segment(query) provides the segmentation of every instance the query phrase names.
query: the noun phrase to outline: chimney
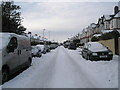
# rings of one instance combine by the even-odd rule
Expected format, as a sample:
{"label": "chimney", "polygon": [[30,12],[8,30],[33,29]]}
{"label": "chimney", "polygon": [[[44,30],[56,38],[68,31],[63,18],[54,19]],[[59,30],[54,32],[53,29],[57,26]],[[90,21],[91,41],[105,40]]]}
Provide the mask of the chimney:
{"label": "chimney", "polygon": [[118,13],[119,9],[118,5],[117,7],[116,5],[114,8],[114,14]]}

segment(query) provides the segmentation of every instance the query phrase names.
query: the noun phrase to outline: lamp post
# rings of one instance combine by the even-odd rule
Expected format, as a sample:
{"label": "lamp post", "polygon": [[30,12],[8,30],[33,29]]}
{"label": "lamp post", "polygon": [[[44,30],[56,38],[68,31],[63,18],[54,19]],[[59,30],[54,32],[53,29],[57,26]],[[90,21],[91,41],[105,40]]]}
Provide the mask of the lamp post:
{"label": "lamp post", "polygon": [[43,29],[43,42],[45,45],[44,38],[44,33],[45,29]]}
{"label": "lamp post", "polygon": [[50,40],[50,30],[49,32],[49,42]]}

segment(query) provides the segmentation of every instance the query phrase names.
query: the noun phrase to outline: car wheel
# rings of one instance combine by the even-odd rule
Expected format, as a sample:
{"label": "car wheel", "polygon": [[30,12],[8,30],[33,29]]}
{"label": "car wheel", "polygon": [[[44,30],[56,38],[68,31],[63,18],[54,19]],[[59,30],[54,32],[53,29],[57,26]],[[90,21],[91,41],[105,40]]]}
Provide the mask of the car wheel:
{"label": "car wheel", "polygon": [[94,59],[91,55],[90,57],[90,60],[93,61],[94,61]]}
{"label": "car wheel", "polygon": [[27,67],[30,67],[31,65],[31,59],[28,59],[28,63]]}
{"label": "car wheel", "polygon": [[87,55],[87,59],[90,60],[90,55]]}
{"label": "car wheel", "polygon": [[89,55],[87,53],[86,58],[86,60],[89,60]]}
{"label": "car wheel", "polygon": [[84,52],[81,52],[82,58],[84,58],[83,53]]}
{"label": "car wheel", "polygon": [[88,60],[87,54],[85,54],[85,59]]}
{"label": "car wheel", "polygon": [[8,81],[9,76],[8,69],[4,68],[2,71],[2,83],[4,83],[4,82]]}
{"label": "car wheel", "polygon": [[41,57],[40,53],[39,56],[40,57]]}

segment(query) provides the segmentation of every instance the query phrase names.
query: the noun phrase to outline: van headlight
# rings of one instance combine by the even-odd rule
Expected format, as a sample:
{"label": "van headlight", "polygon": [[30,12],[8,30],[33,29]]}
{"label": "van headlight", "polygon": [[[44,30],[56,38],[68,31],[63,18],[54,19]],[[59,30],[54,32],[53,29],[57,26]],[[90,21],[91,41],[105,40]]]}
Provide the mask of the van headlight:
{"label": "van headlight", "polygon": [[97,56],[95,55],[99,55],[96,53],[92,53],[92,55]]}
{"label": "van headlight", "polygon": [[109,52],[109,54],[112,54],[112,52]]}

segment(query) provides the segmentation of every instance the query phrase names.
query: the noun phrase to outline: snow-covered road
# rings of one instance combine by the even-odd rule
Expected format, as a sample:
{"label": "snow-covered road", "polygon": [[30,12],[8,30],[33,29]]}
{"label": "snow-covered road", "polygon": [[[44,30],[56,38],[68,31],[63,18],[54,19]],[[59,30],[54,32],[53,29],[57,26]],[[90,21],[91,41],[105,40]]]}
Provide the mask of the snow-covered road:
{"label": "snow-covered road", "polygon": [[7,82],[3,85],[3,88],[117,88],[118,86],[118,56],[114,56],[113,60],[109,61],[103,61],[93,62],[84,60],[80,54],[79,50],[69,50],[63,47],[59,47],[56,49],[51,51],[51,52],[44,55],[40,58],[33,58],[33,62],[31,67],[24,71],[13,79]]}

